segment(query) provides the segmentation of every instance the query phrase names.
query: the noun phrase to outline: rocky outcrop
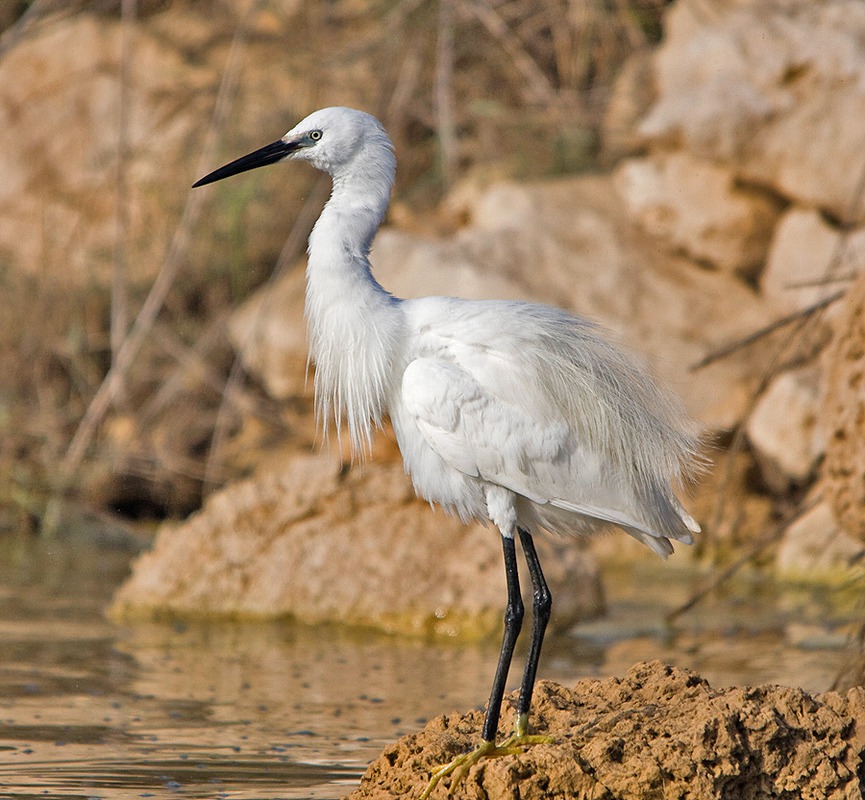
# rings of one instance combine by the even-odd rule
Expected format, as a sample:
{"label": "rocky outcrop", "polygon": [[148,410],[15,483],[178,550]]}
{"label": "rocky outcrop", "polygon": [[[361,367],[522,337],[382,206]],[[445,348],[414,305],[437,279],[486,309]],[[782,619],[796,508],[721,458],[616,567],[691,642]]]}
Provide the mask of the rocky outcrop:
{"label": "rocky outcrop", "polygon": [[865,555],[865,546],[842,529],[834,517],[832,507],[826,502],[819,502],[790,525],[778,550],[776,564],[781,572],[801,581],[816,581],[840,578],[847,581],[852,571],[857,569]]}
{"label": "rocky outcrop", "polygon": [[849,535],[865,542],[865,277],[860,277],[847,294],[837,320],[835,339],[827,355],[827,383],[823,404],[823,412],[827,434],[827,446],[823,487],[837,521]]}
{"label": "rocky outcrop", "polygon": [[[0,240],[3,260],[28,274],[49,273],[51,282],[73,287],[109,283],[118,237],[117,203],[127,208],[129,280],[137,284],[152,278],[162,263],[173,227],[167,220],[178,220],[220,75],[214,67],[189,61],[182,49],[210,37],[210,26],[193,16],[181,20],[184,44],[169,27],[162,33],[149,26],[135,34],[135,58],[130,62],[128,78],[135,99],[128,109],[126,142],[119,141],[119,82],[122,32],[119,21],[81,12],[54,24],[48,21],[0,57]],[[118,185],[117,153],[122,146],[127,152],[125,188]]]}
{"label": "rocky outcrop", "polygon": [[[344,63],[315,57],[311,48],[332,46],[340,33],[335,27],[327,37],[310,38],[309,27],[316,25],[315,12],[304,16],[300,2],[265,8],[246,2],[215,11],[208,3],[166,3],[126,32],[119,16],[94,10],[50,15],[22,33],[0,57],[0,263],[64,290],[109,285],[117,261],[126,264],[126,279],[133,286],[147,286],[165,261],[172,243],[188,255],[189,268],[225,269],[232,262],[248,269],[263,259],[271,265],[286,238],[285,221],[301,209],[303,191],[316,179],[308,172],[295,178],[298,195],[278,197],[279,176],[262,173],[241,211],[231,190],[189,194],[190,184],[229,153],[245,152],[284,133],[292,119],[304,116],[320,98],[320,83],[339,84],[338,102],[366,106],[376,94],[376,83],[362,70],[346,69]],[[188,227],[206,207],[207,236],[192,236]],[[316,62],[316,81],[297,79],[308,72],[308,60]],[[353,32],[376,21],[357,19]],[[183,220],[182,240],[173,239]],[[278,204],[283,214],[271,213]]]}
{"label": "rocky outcrop", "polygon": [[[246,618],[290,617],[309,624],[338,622],[416,636],[439,635],[467,640],[488,636],[500,629],[505,593],[500,537],[495,529],[465,525],[417,500],[399,462],[381,452],[375,466],[342,467],[331,455],[276,454],[249,479],[233,484],[213,497],[184,524],[163,527],[152,550],[137,559],[132,575],[115,596],[109,613],[120,619],[195,616]],[[553,625],[563,629],[600,612],[604,605],[596,562],[574,543],[539,539],[537,545],[556,604]],[[524,574],[523,585],[530,589],[530,578]]]}
{"label": "rocky outcrop", "polygon": [[[855,402],[824,374],[822,363],[793,364],[769,381],[757,403],[751,403],[774,345],[753,346],[692,373],[691,366],[727,342],[735,341],[788,314],[801,312],[837,290],[822,278],[856,273],[865,263],[863,215],[854,212],[857,168],[865,169],[852,110],[865,103],[863,89],[850,77],[865,70],[865,51],[855,30],[865,31],[865,15],[857,4],[842,0],[816,6],[808,2],[715,4],[709,14],[697,0],[680,0],[669,10],[664,40],[654,54],[639,53],[621,80],[641,92],[618,90],[608,119],[629,120],[630,132],[617,142],[632,154],[611,176],[588,176],[525,184],[464,182],[443,205],[447,218],[460,222],[448,236],[425,233],[403,208],[394,217],[400,224],[381,231],[372,254],[378,280],[397,295],[458,294],[467,297],[527,298],[557,304],[598,320],[648,358],[655,370],[683,396],[689,411],[711,432],[746,427],[750,452],[767,488],[778,496],[806,490],[815,479],[831,439],[827,465],[838,488],[842,474],[853,476],[831,505],[849,530],[858,511],[856,469],[849,461],[861,433],[854,429]],[[154,552],[138,570],[117,608],[212,608],[210,594],[195,594],[224,555],[219,551],[180,543],[198,541],[207,525],[246,514],[266,526],[267,515],[252,511],[258,501],[267,509],[274,496],[262,471],[252,491],[230,487],[213,501],[224,504],[218,514],[206,511],[186,525],[161,531]],[[296,269],[249,300],[230,321],[231,338],[248,371],[276,398],[289,401],[307,391],[302,270]],[[460,538],[460,527],[403,498],[409,484],[392,463],[372,463],[360,474],[392,487],[372,504],[382,521],[376,537],[397,538],[393,520],[418,532],[447,530]],[[325,619],[310,594],[288,597],[278,569],[232,589],[240,598],[219,613],[262,613],[269,602],[277,612]],[[834,552],[837,528],[816,514],[790,530],[777,566],[800,575],[808,573],[814,558],[805,551]],[[438,607],[436,599],[423,611],[405,610],[410,628],[425,628]],[[824,426],[821,410],[837,396],[845,422]],[[189,547],[184,584],[173,566],[184,546]],[[325,481],[313,483],[337,504],[349,503]],[[384,620],[379,609],[359,605],[359,618]],[[826,340],[839,323],[829,315],[817,338]],[[806,522],[813,540],[804,550],[798,537]],[[173,577],[150,585],[143,578],[148,571]],[[854,557],[845,545],[831,569]],[[413,604],[436,597],[428,592],[411,595]],[[214,601],[229,603],[227,591],[213,594]],[[366,527],[346,539],[360,542]],[[459,564],[450,575],[464,577]],[[296,466],[304,457],[286,456]],[[831,148],[823,140],[834,130]]]}
{"label": "rocky outcrop", "polygon": [[859,224],[865,222],[865,205],[853,206],[865,161],[856,121],[865,113],[865,84],[861,81],[865,51],[861,34],[865,27],[865,8],[856,0],[837,0],[818,4],[803,0],[768,5],[758,0],[714,4],[709,11],[699,0],[681,0],[672,6],[665,20],[665,37],[655,56],[655,82],[659,98],[637,127],[645,139],[655,147],[680,147],[697,157],[728,166],[736,180],[763,187],[799,206],[823,209],[833,218]]}
{"label": "rocky outcrop", "polygon": [[773,380],[760,397],[747,422],[748,439],[766,482],[773,491],[782,494],[794,486],[803,486],[814,476],[818,462],[825,449],[825,443],[819,423],[820,411],[820,370],[811,366],[782,372]]}
{"label": "rocky outcrop", "polygon": [[730,168],[697,158],[685,151],[668,153],[660,152],[655,157],[627,160],[616,170],[616,185],[627,207],[629,215],[653,236],[665,242],[671,248],[685,253],[696,261],[745,277],[753,276],[762,266],[781,204],[767,193],[738,186]]}
{"label": "rocky outcrop", "polygon": [[[638,103],[625,103],[635,133],[627,140],[630,157],[616,169],[616,184],[631,218],[671,254],[685,252],[708,268],[738,275],[757,289],[771,322],[793,321],[780,328],[763,364],[763,391],[740,420],[764,484],[779,498],[814,483],[825,454],[833,508],[847,530],[863,529],[860,457],[865,439],[854,421],[862,400],[854,388],[856,321],[833,310],[831,300],[865,269],[865,157],[856,120],[857,108],[865,112],[865,7],[853,0],[815,4],[804,0],[767,4],[752,0],[706,5],[698,0],[678,0],[666,14],[664,39],[646,66],[643,52],[623,75],[614,98],[628,98],[634,86],[651,86],[652,100],[637,114]],[[791,554],[804,552],[791,541],[777,566],[804,574],[809,559],[793,567]],[[833,551],[833,525],[810,527],[821,547]],[[815,354],[835,335],[834,357],[815,359]],[[612,147],[620,146],[623,136],[612,130]],[[829,309],[812,315],[811,310],[826,303]],[[798,342],[785,352],[782,343]]]}
{"label": "rocky outcrop", "polygon": [[[856,688],[844,695],[832,692],[812,696],[799,689],[779,686],[715,689],[695,674],[655,662],[635,665],[624,678],[582,679],[571,689],[546,681],[537,685],[531,719],[532,731],[553,737],[553,743],[531,746],[520,754],[483,761],[473,768],[453,796],[459,798],[542,800],[569,798],[576,800],[645,800],[649,798],[679,798],[765,800],[795,797],[805,800],[859,800],[863,795],[863,755],[865,751],[865,690]],[[477,710],[434,718],[421,733],[409,735],[385,750],[367,771],[359,787],[346,800],[384,800],[420,796],[432,770],[477,745],[483,714]],[[502,731],[513,724],[513,711],[503,713]],[[446,797],[446,786],[437,787],[432,798]]]}

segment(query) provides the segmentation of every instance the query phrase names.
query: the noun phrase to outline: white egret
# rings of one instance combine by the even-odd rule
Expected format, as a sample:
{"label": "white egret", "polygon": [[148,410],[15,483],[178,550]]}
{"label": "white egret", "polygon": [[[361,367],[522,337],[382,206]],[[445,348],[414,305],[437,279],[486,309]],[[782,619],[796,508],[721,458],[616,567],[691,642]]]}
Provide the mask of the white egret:
{"label": "white egret", "polygon": [[[504,553],[507,596],[503,642],[478,748],[434,772],[426,797],[443,777],[453,774],[451,788],[483,757],[506,754],[546,739],[528,734],[529,707],[551,601],[532,539],[535,530],[582,536],[616,525],[663,557],[672,552],[671,539],[690,544],[699,526],[682,507],[674,490],[697,464],[698,441],[679,404],[660,388],[630,356],[607,341],[594,325],[553,307],[525,302],[471,301],[448,297],[400,299],[389,294],[373,277],[368,254],[388,207],[396,168],[392,144],[382,125],[369,114],[336,106],[316,111],[275,142],[219,168],[194,184],[200,186],[251,169],[287,159],[305,161],[332,176],[332,193],[309,238],[306,307],[310,354],[315,363],[315,408],[324,428],[346,422],[353,452],[368,450],[373,432],[389,416],[408,472],[419,495],[468,521],[492,522],[500,532]],[[533,623],[531,641],[518,699],[515,733],[499,746],[495,744],[503,693],[524,610],[519,587],[514,537],[519,536],[533,586]]]}

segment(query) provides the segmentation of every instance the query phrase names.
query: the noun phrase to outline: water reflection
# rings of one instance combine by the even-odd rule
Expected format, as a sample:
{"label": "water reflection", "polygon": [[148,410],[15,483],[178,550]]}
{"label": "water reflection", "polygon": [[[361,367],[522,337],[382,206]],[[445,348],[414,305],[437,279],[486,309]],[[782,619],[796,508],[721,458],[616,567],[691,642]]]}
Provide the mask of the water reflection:
{"label": "water reflection", "polygon": [[[497,654],[496,642],[470,646],[406,641],[374,634],[285,624],[110,624],[101,616],[112,590],[126,572],[129,553],[76,541],[43,542],[24,539],[0,542],[0,798],[58,798],[338,798],[349,792],[367,764],[387,743],[442,712],[469,707],[485,699]],[[621,674],[636,661],[658,657],[698,670],[718,684],[778,681],[824,690],[838,665],[846,613],[816,590],[779,593],[760,582],[701,607],[670,630],[663,625],[663,612],[687,597],[695,576],[649,564],[607,576],[612,614],[605,620],[580,626],[573,636],[550,641],[542,663],[541,676],[569,683],[585,675]]]}

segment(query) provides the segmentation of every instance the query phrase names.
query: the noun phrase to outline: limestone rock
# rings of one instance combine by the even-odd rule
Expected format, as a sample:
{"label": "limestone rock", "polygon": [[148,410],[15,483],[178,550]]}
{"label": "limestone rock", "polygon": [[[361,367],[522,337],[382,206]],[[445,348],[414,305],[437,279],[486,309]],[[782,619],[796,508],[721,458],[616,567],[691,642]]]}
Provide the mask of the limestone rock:
{"label": "limestone rock", "polygon": [[[110,612],[117,618],[200,616],[257,618],[289,616],[307,624],[334,622],[414,635],[436,634],[470,639],[489,635],[500,629],[505,597],[500,538],[495,529],[465,525],[417,500],[399,462],[378,463],[342,470],[329,455],[282,455],[262,464],[254,477],[231,485],[211,497],[202,510],[180,525],[166,525],[160,530],[152,550],[139,558],[128,581],[117,592]],[[564,628],[602,609],[599,572],[593,559],[573,541],[563,542],[537,537],[536,542],[556,604],[552,624]]]}
{"label": "limestone rock", "polygon": [[768,4],[758,0],[713,5],[709,14],[702,0],[684,0],[673,5],[666,16],[665,37],[655,56],[655,75],[659,98],[639,126],[645,141],[657,146],[682,147],[696,156],[729,164],[741,179],[764,186],[803,205],[826,209],[835,219],[865,221],[865,205],[853,206],[865,161],[858,121],[865,116],[865,83],[862,79],[865,55],[865,6],[857,0],[837,0],[820,4],[805,0]]}
{"label": "limestone rock", "polygon": [[[471,223],[451,237],[433,237],[386,229],[378,235],[372,254],[375,276],[387,289],[404,298],[439,293],[468,297],[536,300],[557,305],[601,322],[626,344],[648,357],[658,374],[682,396],[690,413],[711,428],[732,428],[745,406],[758,369],[753,359],[735,356],[709,366],[695,379],[688,368],[720,343],[739,338],[767,322],[767,308],[742,283],[731,276],[702,269],[683,259],[662,252],[628,221],[609,177],[581,177],[524,185],[497,183],[478,193],[467,212]],[[270,302],[262,297],[252,301],[242,313],[243,321],[231,324],[236,342],[243,338],[238,332],[258,326],[257,344],[244,354],[245,364],[282,398],[298,388],[306,355],[300,311],[303,293],[302,277],[297,273],[286,277]],[[253,324],[253,308],[259,308],[267,318]],[[284,368],[293,370],[293,376],[283,375]]]}
{"label": "limestone rock", "polygon": [[773,225],[778,215],[778,203],[763,193],[735,186],[733,171],[728,167],[695,158],[683,151],[666,154],[662,153],[624,162],[616,171],[616,186],[630,214],[648,233],[698,261],[744,276],[751,276],[764,261]]}
{"label": "limestone rock", "polygon": [[827,434],[827,447],[823,473],[823,488],[837,521],[848,534],[865,542],[865,276],[861,276],[849,289],[835,325],[836,334],[827,357],[827,374],[822,415]]}
{"label": "limestone rock", "polygon": [[848,277],[865,270],[865,230],[860,229],[844,234],[831,226],[815,210],[792,208],[781,219],[774,232],[767,263],[760,279],[761,293],[779,313],[787,314],[807,308],[838,290],[839,283],[829,280],[838,276]]}
{"label": "limestone rock", "polygon": [[[52,281],[75,285],[108,281],[117,232],[116,154],[118,147],[118,126],[107,123],[118,119],[120,22],[80,13],[56,25],[48,23],[4,53],[0,61],[0,225],[0,255],[30,274],[49,269]],[[156,175],[155,148],[165,164],[191,155],[201,132],[197,119],[205,119],[214,73],[184,59],[181,51],[143,29],[136,37],[136,57],[131,64],[130,82],[137,101],[130,105],[128,131],[128,194],[123,200],[129,211],[130,238],[136,242],[136,258],[129,258],[130,280],[139,282],[155,274],[163,258],[171,230],[162,221],[167,210],[177,218],[185,191],[154,199],[154,185],[179,179],[174,169]],[[184,189],[188,184],[185,176],[180,178]]]}
{"label": "limestone rock", "polygon": [[811,367],[785,372],[775,378],[761,397],[747,423],[748,438],[760,465],[763,476],[770,488],[780,493],[789,489],[791,485],[803,485],[812,474],[824,449],[823,437],[817,423],[819,414],[819,369]]}
{"label": "limestone rock", "polygon": [[816,580],[825,579],[827,575],[849,574],[850,570],[860,563],[865,553],[865,547],[840,529],[827,503],[819,503],[788,527],[784,535],[776,557],[776,567],[778,571],[801,580],[805,578]]}
{"label": "limestone rock", "polygon": [[604,156],[611,161],[625,156],[637,154],[643,146],[637,128],[637,123],[647,112],[656,98],[655,80],[651,48],[643,48],[632,53],[622,65],[613,85],[612,92],[605,108],[602,123],[602,139]]}
{"label": "limestone rock", "polygon": [[[553,736],[553,743],[531,746],[519,754],[481,761],[473,767],[453,797],[534,800],[645,800],[649,798],[679,798],[765,800],[795,796],[804,800],[862,800],[860,780],[865,742],[865,690],[856,687],[845,694],[830,692],[812,696],[800,689],[777,686],[715,689],[694,673],[655,662],[635,665],[624,678],[583,679],[571,689],[546,681],[537,684],[531,718],[532,732]],[[432,770],[478,743],[483,714],[478,709],[462,715],[455,713],[433,719],[422,732],[399,739],[370,765],[360,785],[346,800],[380,800],[419,796]],[[500,729],[505,730],[513,726],[514,693],[506,698]],[[445,798],[446,786],[438,786],[432,797]]]}

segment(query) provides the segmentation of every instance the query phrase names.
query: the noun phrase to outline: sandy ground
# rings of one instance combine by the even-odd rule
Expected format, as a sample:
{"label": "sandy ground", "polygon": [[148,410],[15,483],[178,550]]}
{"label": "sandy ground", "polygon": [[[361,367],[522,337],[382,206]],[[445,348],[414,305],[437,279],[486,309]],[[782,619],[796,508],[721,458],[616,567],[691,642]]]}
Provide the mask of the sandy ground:
{"label": "sandy ground", "polygon": [[[675,798],[756,800],[766,798],[829,800],[862,798],[865,781],[865,688],[855,688],[845,695],[830,692],[812,696],[800,689],[776,686],[715,689],[695,673],[654,662],[637,664],[622,678],[580,680],[572,690],[551,682],[538,683],[531,718],[532,732],[551,735],[555,743],[530,746],[522,754],[486,760],[474,767],[452,796],[458,798],[531,800],[535,798],[574,798],[578,800],[671,800]],[[464,715],[455,713],[434,719],[422,731],[399,740],[371,764],[360,785],[346,800],[418,797],[427,784],[431,770],[477,745],[483,714],[476,709]],[[500,731],[505,733],[512,724],[515,693],[506,699]],[[447,779],[433,793],[434,799],[447,797]]]}

